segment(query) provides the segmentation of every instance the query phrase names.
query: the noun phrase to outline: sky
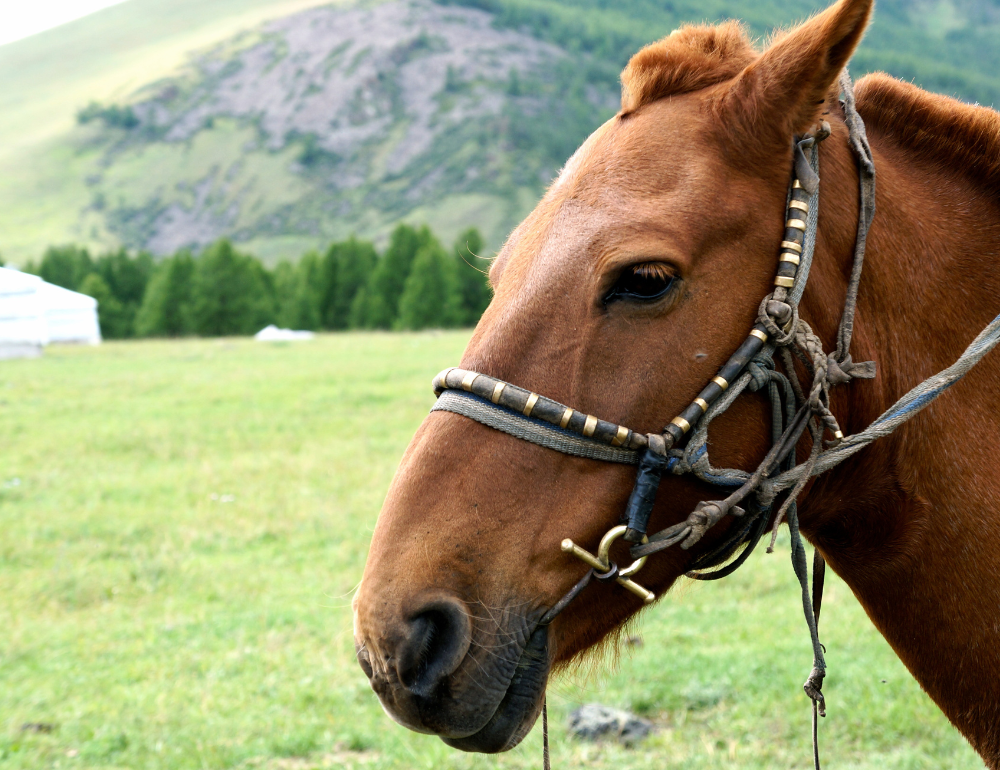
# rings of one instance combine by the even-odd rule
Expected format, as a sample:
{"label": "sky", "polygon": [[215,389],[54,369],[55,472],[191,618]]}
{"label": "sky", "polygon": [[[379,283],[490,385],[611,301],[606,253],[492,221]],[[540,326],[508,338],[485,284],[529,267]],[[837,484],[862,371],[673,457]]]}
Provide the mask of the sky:
{"label": "sky", "polygon": [[23,38],[87,15],[106,7],[118,4],[123,0],[0,0],[0,45]]}

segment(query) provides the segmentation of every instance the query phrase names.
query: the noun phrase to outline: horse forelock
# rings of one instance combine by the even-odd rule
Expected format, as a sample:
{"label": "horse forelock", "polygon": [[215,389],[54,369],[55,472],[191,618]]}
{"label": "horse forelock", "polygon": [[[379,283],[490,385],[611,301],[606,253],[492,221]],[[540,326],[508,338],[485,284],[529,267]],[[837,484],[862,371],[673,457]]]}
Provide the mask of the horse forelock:
{"label": "horse forelock", "polygon": [[645,47],[632,57],[621,76],[622,85],[621,114],[627,115],[650,103],[665,97],[699,90],[734,78],[756,59],[758,55],[743,25],[735,21],[728,21],[717,25],[685,25],[664,38]]}

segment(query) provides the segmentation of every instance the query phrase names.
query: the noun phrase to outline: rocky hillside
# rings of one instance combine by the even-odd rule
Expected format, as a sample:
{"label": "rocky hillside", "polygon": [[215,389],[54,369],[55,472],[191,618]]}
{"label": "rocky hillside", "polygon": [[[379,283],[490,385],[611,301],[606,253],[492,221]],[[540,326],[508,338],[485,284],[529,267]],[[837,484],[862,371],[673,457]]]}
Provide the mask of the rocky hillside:
{"label": "rocky hillside", "polygon": [[[0,49],[0,81],[11,84],[0,96],[0,255],[15,262],[35,258],[49,244],[75,242],[98,249],[122,245],[163,255],[187,247],[197,249],[223,235],[272,262],[351,235],[381,240],[396,221],[428,223],[447,240],[471,224],[482,229],[488,247],[494,247],[528,211],[569,153],[617,107],[617,72],[633,51],[682,22],[740,16],[757,35],[819,9],[825,0],[563,0],[401,0],[317,6],[315,0],[130,0],[89,20],[95,33],[72,39],[51,33]],[[873,26],[854,63],[854,73],[880,69],[968,100],[993,104],[1000,96],[1000,0],[881,0]],[[201,13],[205,31],[230,25],[207,46],[209,31],[194,39],[181,68],[152,55],[157,17],[179,29],[178,13],[186,18]],[[118,89],[98,88],[85,98],[82,81],[59,97],[76,64],[120,73]],[[100,59],[93,40],[111,40],[123,48],[141,25],[143,45]],[[232,15],[252,5],[259,16],[243,25]],[[58,125],[62,113],[78,118]],[[269,7],[275,18],[260,23]]]}
{"label": "rocky hillside", "polygon": [[[79,141],[94,158],[87,177],[88,211],[112,239],[162,255],[184,247],[197,248],[225,235],[271,257],[355,233],[374,237],[401,218],[427,220],[447,234],[475,223],[494,244],[520,219],[582,135],[615,109],[617,95],[613,86],[591,87],[567,52],[524,33],[495,26],[492,14],[477,9],[436,5],[426,0],[399,0],[368,8],[319,7],[276,20],[195,57],[187,71],[140,89],[127,104],[94,104],[80,113]],[[576,82],[579,87],[567,102],[574,110],[547,106]]]}

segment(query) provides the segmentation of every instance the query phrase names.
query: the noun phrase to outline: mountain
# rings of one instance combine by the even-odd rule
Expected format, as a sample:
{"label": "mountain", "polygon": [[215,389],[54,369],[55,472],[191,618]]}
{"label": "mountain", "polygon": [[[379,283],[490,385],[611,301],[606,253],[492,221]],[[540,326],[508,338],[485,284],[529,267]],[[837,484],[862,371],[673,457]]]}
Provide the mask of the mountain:
{"label": "mountain", "polygon": [[[272,262],[353,234],[380,239],[396,221],[426,222],[447,238],[470,225],[480,226],[491,248],[523,217],[576,144],[616,110],[618,71],[633,51],[683,22],[741,17],[761,36],[826,5],[815,0],[618,0],[463,0],[446,4],[423,0],[324,5],[304,0],[133,0],[0,50],[0,110],[0,255],[15,262],[37,257],[49,243],[77,242],[98,249],[121,245],[162,255],[183,247],[198,248],[224,235]],[[1000,95],[1000,3],[983,0],[881,0],[874,25],[853,63],[854,74],[879,69],[968,100],[992,104]]]}

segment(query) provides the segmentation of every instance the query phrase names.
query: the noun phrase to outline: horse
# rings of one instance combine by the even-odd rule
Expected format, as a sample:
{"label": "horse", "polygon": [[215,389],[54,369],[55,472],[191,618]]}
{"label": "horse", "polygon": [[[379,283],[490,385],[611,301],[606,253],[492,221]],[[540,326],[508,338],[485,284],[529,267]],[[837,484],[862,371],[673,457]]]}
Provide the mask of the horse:
{"label": "horse", "polygon": [[[860,209],[858,165],[851,151],[838,80],[867,27],[874,0],[841,0],[758,50],[737,22],[683,27],[636,53],[622,73],[622,109],[582,143],[525,221],[510,236],[488,271],[494,295],[458,364],[617,423],[656,433],[685,407],[746,337],[772,284],[794,158],[793,140],[827,121],[830,133],[821,146],[820,211],[811,276],[798,308],[825,348],[831,349],[851,274]],[[580,579],[586,567],[560,546],[568,538],[591,549],[618,522],[635,480],[635,468],[557,452],[443,409],[428,415],[407,448],[384,502],[353,606],[357,658],[386,711],[396,722],[465,751],[500,752],[516,746],[540,716],[549,675],[610,637],[646,605],[613,582],[594,582],[550,622],[540,623]],[[805,486],[797,500],[800,531],[850,589],[906,667],[990,768],[1000,768],[1000,622],[1000,519],[991,512],[1000,492],[1000,419],[990,405],[1000,399],[1000,360],[988,356],[945,395],[906,424]],[[877,215],[871,227],[854,322],[854,353],[879,365],[877,377],[830,390],[829,405],[846,432],[864,429],[910,388],[941,369],[997,314],[1000,294],[1000,115],[874,73],[858,80],[855,94],[878,172]],[[770,407],[762,396],[737,399],[710,427],[712,460],[731,468],[755,469],[771,446]],[[709,530],[697,545],[655,553],[642,570],[642,584],[659,596],[740,524],[732,516]],[[652,529],[678,524],[713,491],[693,476],[664,476],[651,511]],[[627,544],[616,542],[608,553],[627,564]]]}

